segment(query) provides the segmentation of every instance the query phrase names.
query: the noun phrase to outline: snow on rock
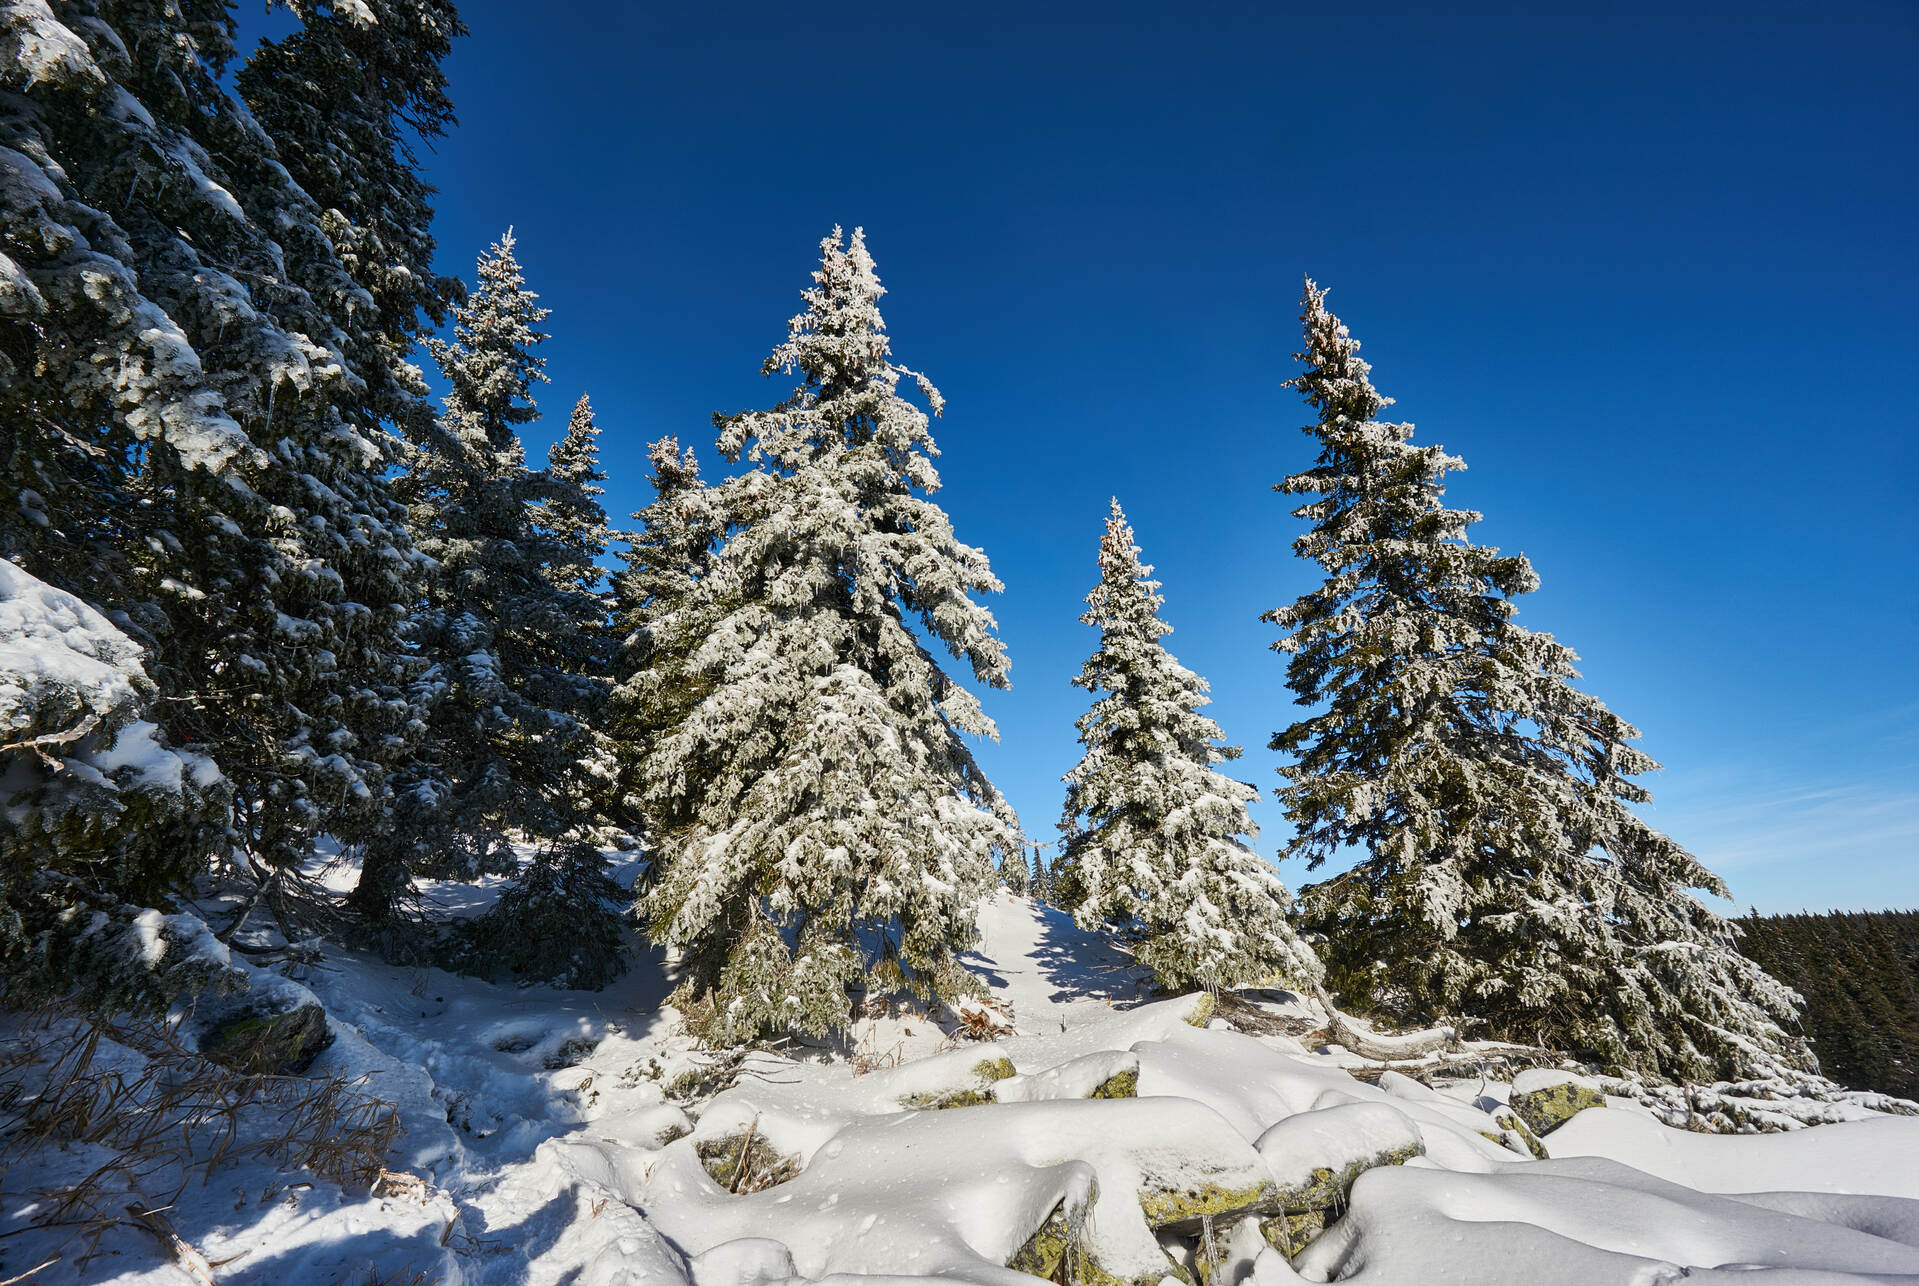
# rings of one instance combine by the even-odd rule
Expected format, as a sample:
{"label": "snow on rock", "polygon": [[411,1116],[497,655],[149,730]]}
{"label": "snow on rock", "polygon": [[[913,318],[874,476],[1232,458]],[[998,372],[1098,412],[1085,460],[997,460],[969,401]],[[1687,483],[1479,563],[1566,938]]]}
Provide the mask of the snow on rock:
{"label": "snow on rock", "polygon": [[1743,1193],[1783,1190],[1863,1194],[1919,1199],[1919,1118],[1896,1116],[1831,1124],[1787,1132],[1752,1135],[1699,1134],[1667,1127],[1644,1115],[1607,1108],[1582,1111],[1550,1136],[1554,1157],[1601,1157],[1628,1164],[1641,1171],[1706,1192]]}
{"label": "snow on rock", "polygon": [[1751,1269],[1800,1269],[1804,1274],[1766,1279],[1794,1283],[1831,1283],[1853,1274],[1877,1281],[1919,1274],[1919,1251],[1899,1242],[1832,1222],[1695,1191],[1610,1161],[1583,1159],[1521,1163],[1495,1174],[1463,1175],[1406,1167],[1368,1170],[1352,1188],[1350,1211],[1296,1257],[1294,1266],[1304,1279],[1388,1286],[1400,1283],[1471,1283],[1475,1286],[1602,1286],[1689,1281],[1748,1282]]}
{"label": "snow on rock", "polygon": [[1257,1147],[1281,1193],[1279,1201],[1283,1209],[1302,1211],[1329,1208],[1343,1201],[1354,1180],[1362,1171],[1381,1165],[1401,1164],[1425,1152],[1421,1133],[1410,1117],[1388,1104],[1356,1102],[1293,1115],[1279,1121],[1258,1138]]}
{"label": "snow on rock", "polygon": [[1080,1056],[1059,1065],[1031,1075],[1019,1075],[1000,1081],[993,1089],[995,1101],[1002,1103],[1102,1097],[1133,1097],[1136,1093],[1139,1065],[1138,1057],[1130,1051],[1106,1050]]}

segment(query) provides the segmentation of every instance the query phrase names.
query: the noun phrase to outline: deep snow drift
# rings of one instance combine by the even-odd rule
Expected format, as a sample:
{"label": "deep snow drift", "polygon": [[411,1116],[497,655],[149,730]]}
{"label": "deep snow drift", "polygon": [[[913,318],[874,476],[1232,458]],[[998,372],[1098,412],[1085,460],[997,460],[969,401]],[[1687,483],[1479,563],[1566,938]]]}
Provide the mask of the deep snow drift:
{"label": "deep snow drift", "polygon": [[966,959],[991,989],[970,1022],[976,1042],[911,1012],[873,1015],[843,1047],[724,1057],[697,1052],[659,1003],[668,987],[656,958],[600,994],[493,985],[336,952],[299,979],[328,1006],[335,1040],[310,1073],[358,1078],[399,1106],[406,1132],[387,1165],[403,1175],[376,1194],[294,1183],[254,1160],[193,1173],[165,1213],[184,1250],[130,1219],[32,1229],[49,1189],[97,1166],[90,1144],[39,1151],[7,1168],[0,1222],[0,1281],[57,1256],[32,1282],[412,1283],[743,1286],[803,1279],[1033,1282],[1020,1268],[1081,1280],[1153,1283],[1167,1276],[1237,1282],[1649,1283],[1766,1271],[1777,1284],[1919,1280],[1919,1121],[1838,1103],[1824,1113],[1858,1120],[1777,1134],[1714,1136],[1675,1130],[1626,1097],[1580,1113],[1543,1140],[1551,1159],[1534,1160],[1497,1081],[1436,1084],[1372,1067],[1342,1050],[1299,1042],[1322,1018],[1309,1004],[1269,992],[1232,1027],[1193,996],[1149,1002],[1126,958],[1058,913],[1001,892],[982,908],[983,943]]}

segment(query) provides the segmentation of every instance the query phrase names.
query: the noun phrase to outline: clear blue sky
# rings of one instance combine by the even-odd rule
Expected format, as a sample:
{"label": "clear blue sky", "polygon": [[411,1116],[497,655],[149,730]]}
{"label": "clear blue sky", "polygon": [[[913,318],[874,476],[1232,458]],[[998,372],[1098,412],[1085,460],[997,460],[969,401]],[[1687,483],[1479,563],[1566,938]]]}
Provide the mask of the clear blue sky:
{"label": "clear blue sky", "polygon": [[[1014,690],[987,698],[1004,740],[979,755],[1035,837],[1051,839],[1084,695],[1067,684],[1094,639],[1078,622],[1108,495],[1118,494],[1164,584],[1174,651],[1214,684],[1216,718],[1247,751],[1240,774],[1268,792],[1277,781],[1266,740],[1295,714],[1261,611],[1294,598],[1316,577],[1289,549],[1299,525],[1270,485],[1311,458],[1304,408],[1288,390],[1301,273],[1327,284],[1400,416],[1468,461],[1451,499],[1486,514],[1478,539],[1530,555],[1544,580],[1520,617],[1580,651],[1588,688],[1644,730],[1643,747],[1665,763],[1651,816],[1763,910],[1919,905],[1919,501],[1915,501],[1919,162],[1919,9],[1908,0],[1848,4],[1564,5],[682,5],[466,2],[469,37],[449,64],[461,126],[431,157],[443,269],[469,275],[475,254],[513,223],[530,284],[553,309],[545,422],[528,432],[536,460],[583,389],[598,406],[616,514],[646,503],[644,443],[673,431],[717,471],[709,414],[769,404],[788,388],[758,376],[832,224],[863,225],[889,293],[884,305],[899,361],[929,373],[946,395],[942,501],[1008,586],[993,604],[1013,659]],[[1273,854],[1286,826],[1267,802],[1260,850]]]}

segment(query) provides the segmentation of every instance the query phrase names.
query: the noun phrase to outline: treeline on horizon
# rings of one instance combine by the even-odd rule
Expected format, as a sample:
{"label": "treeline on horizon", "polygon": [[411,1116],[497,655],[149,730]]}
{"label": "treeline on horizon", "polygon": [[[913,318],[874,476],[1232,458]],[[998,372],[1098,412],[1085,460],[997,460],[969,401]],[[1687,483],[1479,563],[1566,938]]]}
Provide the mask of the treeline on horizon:
{"label": "treeline on horizon", "polygon": [[1872,1090],[1908,1099],[1919,1099],[1919,910],[1846,912],[1758,915],[1756,910],[1739,920],[1742,950],[1773,975],[1806,998],[1801,1022],[1823,1074],[1850,1088]]}
{"label": "treeline on horizon", "polygon": [[[760,368],[774,383],[764,407],[713,418],[714,444],[733,472],[708,480],[674,434],[650,444],[652,501],[625,532],[604,513],[598,418],[583,394],[543,466],[526,459],[548,316],[504,235],[463,282],[435,270],[432,197],[414,150],[455,123],[441,63],[465,28],[447,0],[287,1],[299,26],[242,57],[224,2],[98,3],[17,7],[0,35],[0,813],[10,827],[0,879],[0,1002],[152,1007],[194,990],[245,985],[227,953],[268,922],[290,943],[326,937],[406,960],[592,987],[619,972],[634,928],[675,953],[680,1013],[713,1043],[844,1033],[876,994],[954,1005],[980,987],[962,964],[981,897],[1024,870],[1026,833],[969,748],[996,730],[971,686],[1009,688],[1007,651],[984,600],[1002,586],[936,502],[935,383],[893,355],[878,272],[859,228],[825,236],[799,311]],[[1208,715],[1207,684],[1166,650],[1162,595],[1117,499],[1089,546],[1083,759],[1066,775],[1055,885],[1070,888],[1079,923],[1119,937],[1165,989],[1324,985],[1374,1014],[1575,1053],[1597,1065],[1697,1080],[1800,1073],[1793,994],[1737,950],[1734,928],[1692,894],[1726,888],[1692,853],[1637,815],[1654,762],[1631,724],[1580,688],[1572,649],[1514,619],[1539,577],[1527,559],[1472,542],[1477,513],[1446,505],[1447,476],[1464,463],[1392,419],[1354,338],[1308,279],[1293,377],[1306,442],[1274,489],[1293,499],[1293,547],[1324,579],[1291,605],[1246,604],[1271,625],[1297,721],[1274,733],[1289,859],[1363,858],[1294,897],[1251,846],[1254,787],[1220,771],[1240,753]],[[421,882],[511,877],[499,901],[471,921],[433,922],[419,900]],[[189,896],[216,872],[241,891],[237,912],[202,922]],[[344,899],[310,876],[323,840],[359,869]],[[634,838],[647,850],[635,888],[613,882],[606,850]],[[425,350],[449,392],[436,402],[415,359]]]}

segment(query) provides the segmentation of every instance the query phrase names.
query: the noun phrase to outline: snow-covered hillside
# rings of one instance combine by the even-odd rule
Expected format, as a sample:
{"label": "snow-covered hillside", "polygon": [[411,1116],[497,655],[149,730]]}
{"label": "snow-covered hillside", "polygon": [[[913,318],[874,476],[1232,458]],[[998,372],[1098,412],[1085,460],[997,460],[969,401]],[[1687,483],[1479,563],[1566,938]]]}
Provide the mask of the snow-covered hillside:
{"label": "snow-covered hillside", "polygon": [[[1129,960],[1058,913],[1002,892],[982,907],[983,942],[965,961],[990,988],[966,1032],[902,1011],[868,1016],[845,1046],[732,1056],[700,1053],[659,1004],[669,985],[653,958],[603,993],[515,989],[335,952],[300,981],[326,1004],[335,1039],[309,1073],[357,1078],[399,1106],[404,1129],[378,1194],[298,1183],[245,1156],[188,1181],[156,1220],[118,1217],[130,1196],[93,1217],[44,1228],[48,1189],[97,1169],[105,1153],[92,1143],[44,1149],[8,1168],[0,1226],[0,1281],[59,1256],[31,1282],[353,1284],[395,1282],[755,1286],[792,1280],[1022,1282],[1057,1280],[1422,1283],[1649,1283],[1771,1270],[1777,1283],[1919,1280],[1919,1121],[1839,1102],[1821,1108],[1846,1123],[1744,1137],[1694,1134],[1659,1123],[1644,1105],[1614,1094],[1545,1136],[1540,1160],[1500,1081],[1419,1081],[1311,1040],[1325,1015],[1279,992],[1240,997],[1214,1015],[1201,995],[1149,1001]],[[103,1064],[131,1070],[138,1056],[107,1050]],[[1521,1087],[1564,1079],[1534,1071]],[[256,988],[293,985],[259,972]],[[142,1186],[150,1207],[172,1194]]]}

